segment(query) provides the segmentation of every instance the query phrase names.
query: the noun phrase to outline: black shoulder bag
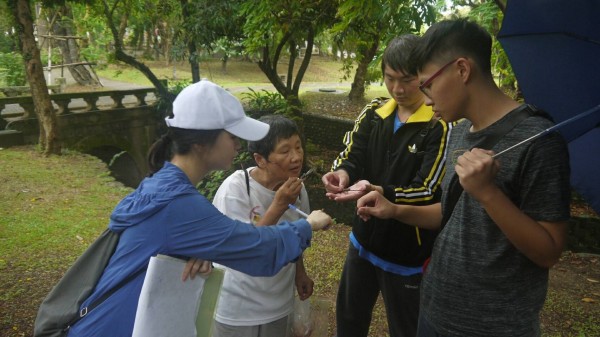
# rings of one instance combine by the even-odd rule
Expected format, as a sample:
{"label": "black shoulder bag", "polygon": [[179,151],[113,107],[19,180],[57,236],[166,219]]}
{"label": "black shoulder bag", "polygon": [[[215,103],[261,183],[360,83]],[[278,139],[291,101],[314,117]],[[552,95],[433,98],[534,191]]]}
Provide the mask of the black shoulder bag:
{"label": "black shoulder bag", "polygon": [[69,328],[88,314],[116,291],[143,272],[147,268],[143,268],[126,278],[109,291],[86,307],[80,310],[81,305],[91,294],[115,250],[119,241],[120,234],[107,229],[87,249],[68,270],[43,301],[40,305],[34,326],[34,337],[62,337],[67,335]]}
{"label": "black shoulder bag", "polygon": [[[494,134],[488,136],[474,147],[486,149],[490,149],[503,137],[519,123],[527,118],[536,114],[544,115],[544,113],[540,111],[532,105],[526,104],[515,110],[515,116],[508,122],[501,125],[502,127],[497,130]],[[449,183],[447,201],[443,211],[443,215],[440,230],[444,227],[449,220],[458,201],[463,192],[463,188],[459,181],[456,172]]]}

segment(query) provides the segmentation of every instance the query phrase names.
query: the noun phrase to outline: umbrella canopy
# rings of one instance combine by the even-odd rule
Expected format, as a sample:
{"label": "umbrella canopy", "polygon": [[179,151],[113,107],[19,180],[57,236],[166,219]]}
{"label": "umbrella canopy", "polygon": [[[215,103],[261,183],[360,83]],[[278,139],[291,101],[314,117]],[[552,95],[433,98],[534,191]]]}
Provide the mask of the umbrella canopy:
{"label": "umbrella canopy", "polygon": [[549,113],[557,123],[565,121],[585,113],[585,118],[574,118],[573,122],[566,123],[558,129],[568,141],[571,167],[571,184],[584,198],[599,215],[600,213],[600,0],[508,0],[504,18],[498,38],[507,54],[527,103],[533,104]]}

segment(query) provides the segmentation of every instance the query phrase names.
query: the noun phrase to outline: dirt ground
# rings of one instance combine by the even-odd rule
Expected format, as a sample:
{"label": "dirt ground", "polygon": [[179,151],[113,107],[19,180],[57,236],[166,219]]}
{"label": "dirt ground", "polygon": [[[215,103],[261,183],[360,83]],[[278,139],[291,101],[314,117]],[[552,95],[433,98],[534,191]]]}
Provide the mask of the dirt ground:
{"label": "dirt ground", "polygon": [[[560,336],[598,336],[600,324],[600,257],[596,255],[583,253],[574,253],[567,251],[563,255],[559,263],[551,269],[548,295],[542,316],[542,325],[545,335]],[[582,326],[587,326],[586,331],[589,327],[589,332],[581,334]]]}

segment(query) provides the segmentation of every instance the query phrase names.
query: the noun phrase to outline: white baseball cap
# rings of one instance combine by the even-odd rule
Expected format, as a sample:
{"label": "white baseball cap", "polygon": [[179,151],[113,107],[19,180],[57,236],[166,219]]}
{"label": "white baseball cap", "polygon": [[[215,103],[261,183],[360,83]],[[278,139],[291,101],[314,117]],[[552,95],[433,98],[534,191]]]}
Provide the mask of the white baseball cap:
{"label": "white baseball cap", "polygon": [[242,106],[238,99],[221,87],[207,80],[203,80],[185,87],[178,95],[173,103],[173,118],[168,117],[164,119],[169,127],[175,127],[184,129],[207,130],[212,130],[223,129],[238,137],[246,140],[255,141],[262,139],[269,132],[269,125],[246,116]]}

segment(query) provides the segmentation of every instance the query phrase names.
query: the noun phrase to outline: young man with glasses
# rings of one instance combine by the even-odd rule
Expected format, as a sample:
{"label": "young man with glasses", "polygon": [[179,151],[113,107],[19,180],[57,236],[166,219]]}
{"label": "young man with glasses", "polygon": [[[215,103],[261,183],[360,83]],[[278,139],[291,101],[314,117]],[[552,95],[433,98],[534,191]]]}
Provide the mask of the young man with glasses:
{"label": "young man with glasses", "polygon": [[[443,217],[448,220],[436,240],[429,265],[423,279],[418,336],[508,336],[540,336],[539,313],[543,305],[547,289],[548,269],[558,261],[565,243],[570,196],[568,155],[565,141],[556,133],[543,137],[507,152],[497,159],[492,155],[552,126],[550,120],[535,114],[534,110],[513,100],[498,88],[491,73],[491,36],[482,28],[468,20],[442,21],[432,26],[419,42],[413,55],[422,90],[427,96],[426,103],[447,122],[466,119],[453,129],[449,145],[449,153],[466,148],[456,162],[448,165],[442,187],[444,191],[441,203],[419,207],[391,204],[374,192],[366,195],[357,202],[358,213],[365,220],[372,216],[397,219],[421,228],[440,229]],[[463,190],[452,209],[449,187],[455,173]],[[499,139],[490,149],[481,149],[478,145],[492,137]]]}
{"label": "young man with glasses", "polygon": [[[392,202],[401,204],[422,205],[438,202],[441,195],[440,186],[444,172],[445,152],[449,130],[448,125],[436,117],[430,107],[424,105],[425,97],[420,91],[416,72],[408,72],[409,56],[418,38],[413,35],[404,35],[391,41],[384,53],[382,60],[382,71],[387,89],[392,98],[377,98],[365,107],[357,118],[353,129],[347,133],[344,139],[345,148],[335,160],[331,171],[322,177],[329,198],[338,201],[354,201],[370,191],[376,191]],[[430,255],[437,231],[419,229],[395,220],[372,219],[368,222],[355,217],[346,259],[338,291],[336,310],[337,334],[341,337],[367,337],[373,308],[380,292],[384,300],[388,319],[390,337],[415,337],[419,307],[419,295],[423,264]]]}

